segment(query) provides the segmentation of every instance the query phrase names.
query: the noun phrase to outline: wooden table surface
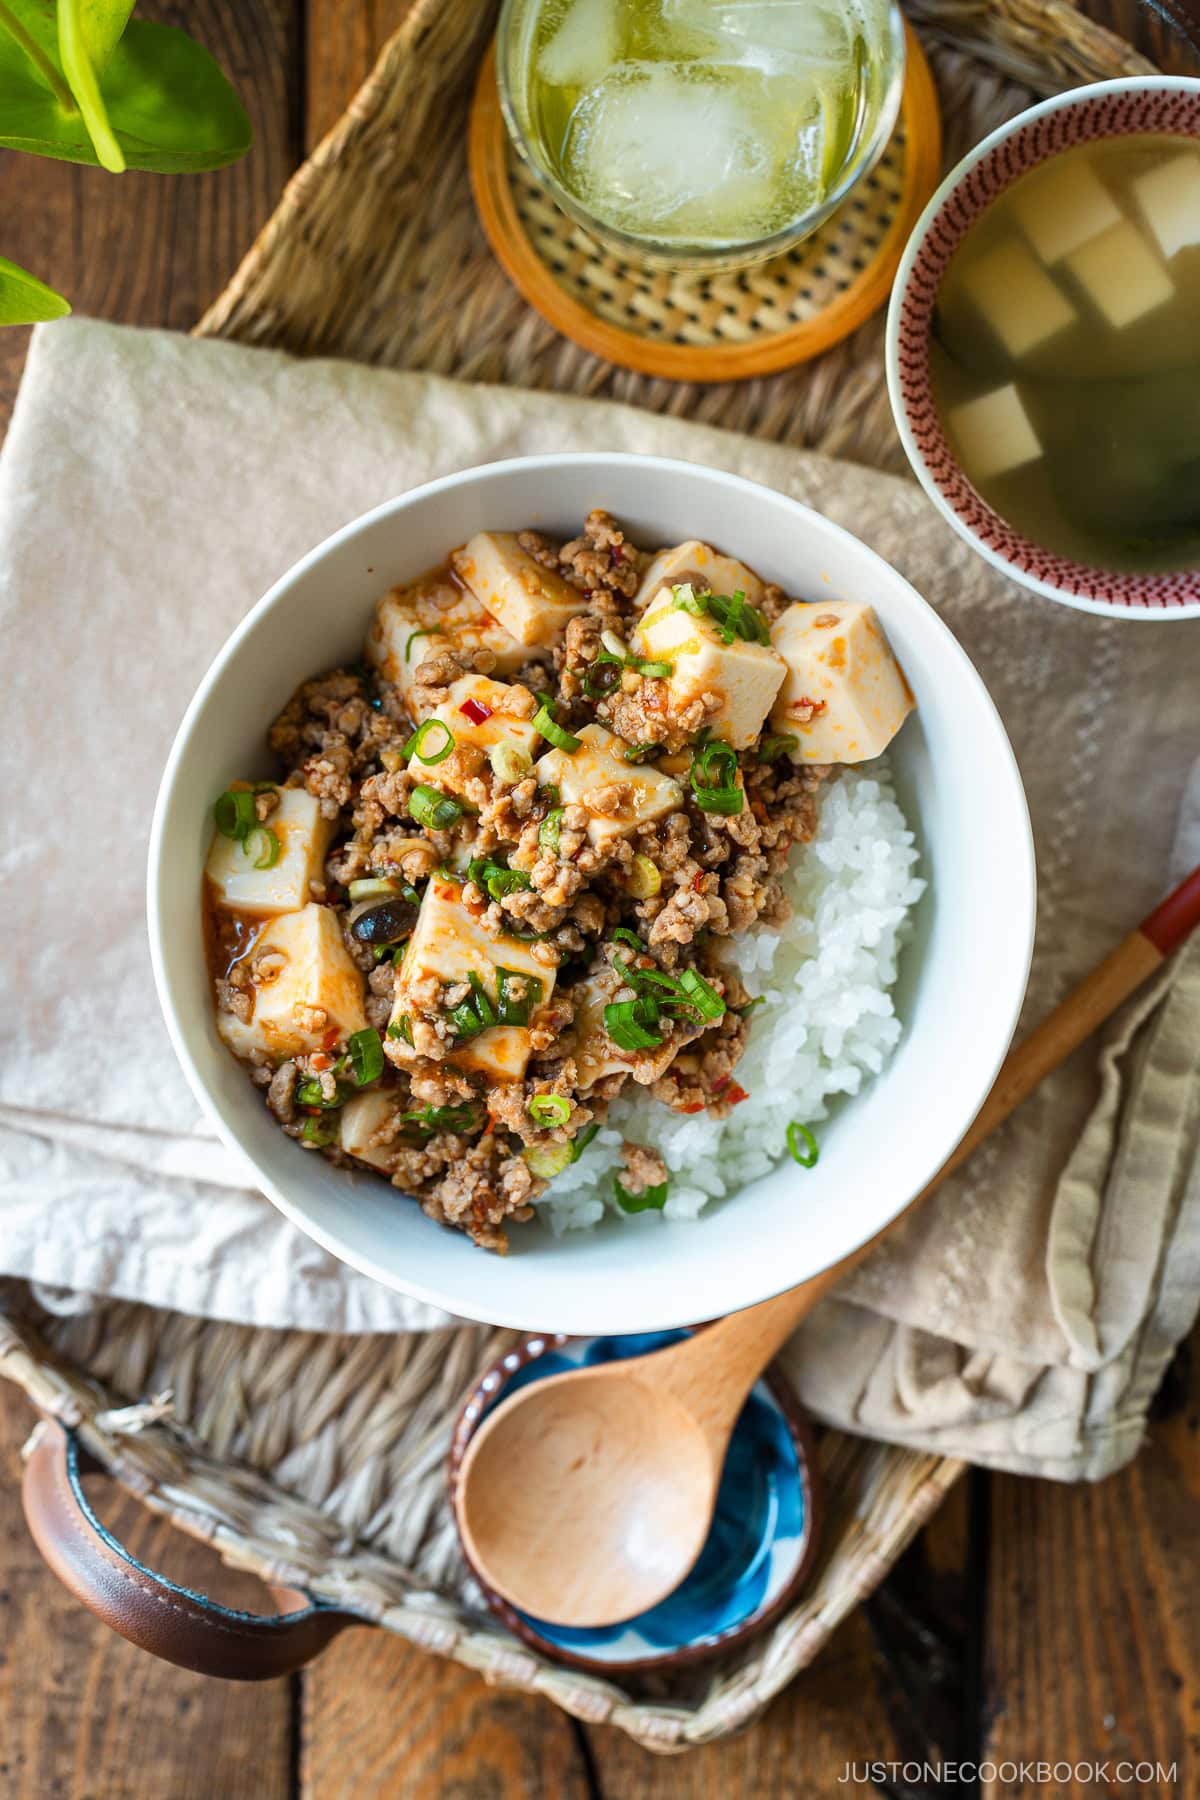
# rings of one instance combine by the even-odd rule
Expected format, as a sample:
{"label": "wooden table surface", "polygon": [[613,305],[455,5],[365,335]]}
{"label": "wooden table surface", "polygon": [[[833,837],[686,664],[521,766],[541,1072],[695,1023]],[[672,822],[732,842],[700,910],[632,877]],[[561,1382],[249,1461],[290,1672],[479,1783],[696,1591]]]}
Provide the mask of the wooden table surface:
{"label": "wooden table surface", "polygon": [[[675,1759],[654,1758],[609,1729],[583,1729],[543,1700],[492,1691],[478,1678],[372,1630],[349,1631],[303,1676],[254,1687],[208,1682],[139,1654],[80,1611],[41,1566],[23,1525],[17,1494],[19,1449],[32,1421],[23,1398],[0,1382],[0,1799],[143,1800],[331,1800],[394,1795],[419,1800],[689,1800],[712,1796],[813,1800],[863,1790],[910,1800],[934,1794],[1182,1796],[1200,1795],[1200,1377],[1185,1350],[1164,1385],[1147,1445],[1133,1467],[1097,1486],[1072,1488],[977,1472],[964,1482],[877,1594],[844,1625],[820,1659],[746,1736]],[[154,2],[141,11],[184,24],[222,59],[253,117],[257,147],[242,164],[208,177],[105,176],[96,171],[0,153],[1,247],[96,316],[187,330],[224,283],[299,159],[334,121],[403,10],[404,0],[197,0],[190,6]],[[265,1607],[206,1550],[176,1538],[130,1501],[112,1498],[107,1519],[142,1560],[234,1604]],[[1090,8],[1177,71],[1200,73],[1200,57],[1137,0],[1090,0]],[[16,393],[27,333],[0,332],[0,430]],[[981,1780],[937,1780],[925,1763],[998,1764]],[[1027,1766],[1061,1765],[1048,1782]]]}

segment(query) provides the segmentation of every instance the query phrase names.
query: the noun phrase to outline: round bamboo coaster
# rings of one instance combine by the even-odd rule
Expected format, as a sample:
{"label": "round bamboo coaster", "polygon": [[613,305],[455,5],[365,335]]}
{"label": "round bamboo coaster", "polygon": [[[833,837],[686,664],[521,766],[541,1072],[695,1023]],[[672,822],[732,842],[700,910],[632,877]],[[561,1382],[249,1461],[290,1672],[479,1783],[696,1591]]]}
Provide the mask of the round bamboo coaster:
{"label": "round bamboo coaster", "polygon": [[468,150],[472,186],[479,218],[500,263],[524,298],[564,335],[609,361],[646,374],[690,381],[725,381],[767,374],[819,355],[851,332],[886,300],[907,236],[939,179],[942,123],[930,70],[915,34],[906,24],[906,74],[899,121],[883,158],[828,221],[806,240],[768,262],[725,273],[685,274],[639,266],[601,247],[557,207],[510,142],[499,104],[493,45],[482,64],[471,111]]}

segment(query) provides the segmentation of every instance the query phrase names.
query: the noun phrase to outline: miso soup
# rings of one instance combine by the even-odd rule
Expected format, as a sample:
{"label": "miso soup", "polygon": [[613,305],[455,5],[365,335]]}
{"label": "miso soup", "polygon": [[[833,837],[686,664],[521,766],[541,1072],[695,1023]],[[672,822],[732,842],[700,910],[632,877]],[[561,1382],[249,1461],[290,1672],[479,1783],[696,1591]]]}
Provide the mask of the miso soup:
{"label": "miso soup", "polygon": [[935,311],[931,348],[933,391],[943,425],[969,479],[994,510],[1025,535],[1053,553],[1107,568],[1157,572],[1200,565],[1200,142],[1174,136],[1134,135],[1076,146],[1014,182],[970,230],[947,267]]}

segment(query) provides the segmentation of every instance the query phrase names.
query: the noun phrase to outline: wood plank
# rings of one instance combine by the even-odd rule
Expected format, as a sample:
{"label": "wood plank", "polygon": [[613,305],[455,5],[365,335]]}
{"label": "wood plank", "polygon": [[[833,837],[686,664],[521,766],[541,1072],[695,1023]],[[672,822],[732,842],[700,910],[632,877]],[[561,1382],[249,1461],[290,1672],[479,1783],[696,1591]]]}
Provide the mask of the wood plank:
{"label": "wood plank", "polygon": [[[1099,1484],[1071,1487],[998,1475],[993,1482],[990,1586],[987,1629],[988,1680],[995,1714],[985,1752],[994,1761],[1041,1759],[1070,1764],[1110,1762],[1109,1784],[1072,1777],[1051,1788],[1065,1800],[1097,1794],[1156,1800],[1200,1792],[1200,1566],[1196,1554],[1197,1503],[1200,1498],[1200,1332],[1164,1387],[1162,1413],[1136,1463]],[[1119,1779],[1118,1763],[1175,1766],[1175,1776],[1131,1769]],[[998,1777],[983,1789],[989,1800],[1021,1791]]]}
{"label": "wood plank", "polygon": [[[16,1390],[0,1382],[0,1464],[4,1485],[0,1521],[0,1789],[6,1800],[43,1800],[50,1794],[116,1800],[281,1800],[290,1793],[292,1705],[288,1681],[253,1686],[213,1681],[161,1662],[134,1648],[84,1611],[47,1571],[26,1529],[19,1505],[19,1449],[35,1421],[32,1410]],[[100,1516],[141,1561],[237,1607],[270,1610],[269,1597],[255,1580],[225,1570],[212,1550],[194,1543],[107,1485]]]}
{"label": "wood plank", "polygon": [[305,1800],[393,1800],[442,1800],[451,1795],[492,1800],[588,1800],[589,1786],[576,1732],[569,1718],[545,1698],[491,1688],[475,1673],[418,1650],[379,1630],[351,1630],[342,1635],[305,1673],[300,1791]]}
{"label": "wood plank", "polygon": [[306,75],[305,139],[310,151],[339,119],[356,90],[367,77],[384,43],[401,22],[412,0],[306,0],[308,53]]}

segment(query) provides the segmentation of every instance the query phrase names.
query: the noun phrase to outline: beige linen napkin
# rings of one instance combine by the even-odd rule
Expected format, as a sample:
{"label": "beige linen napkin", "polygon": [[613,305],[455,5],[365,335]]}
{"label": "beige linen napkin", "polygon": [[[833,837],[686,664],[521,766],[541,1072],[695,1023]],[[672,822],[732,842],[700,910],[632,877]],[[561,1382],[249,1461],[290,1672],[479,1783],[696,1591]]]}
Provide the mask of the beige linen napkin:
{"label": "beige linen napkin", "polygon": [[[426,1328],[443,1317],[345,1270],[288,1227],[202,1125],[159,1021],[145,946],[142,892],[146,834],[159,772],[183,707],[216,648],[252,601],[300,554],[345,520],[435,474],[504,456],[586,446],[673,454],[751,476],[818,507],[891,559],[947,618],[988,682],[1012,735],[1033,811],[1041,880],[1040,925],[1024,1028],[1046,1012],[1162,894],[1188,770],[1200,751],[1200,625],[1146,626],[1093,618],[1020,594],[959,543],[911,482],[632,409],[443,381],[70,320],[38,330],[0,469],[0,605],[6,650],[4,1043],[0,1056],[0,1269],[61,1293],[107,1293],[255,1324],[360,1331]],[[1132,1454],[1163,1362],[1192,1319],[1200,1277],[1200,1073],[1200,944],[1118,1019],[1103,1051],[1082,1050],[807,1327],[789,1352],[800,1391],[819,1416],[850,1429],[1017,1469],[1096,1476]]]}

